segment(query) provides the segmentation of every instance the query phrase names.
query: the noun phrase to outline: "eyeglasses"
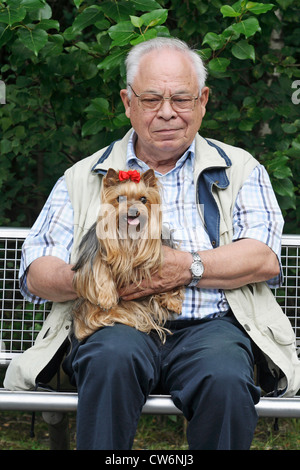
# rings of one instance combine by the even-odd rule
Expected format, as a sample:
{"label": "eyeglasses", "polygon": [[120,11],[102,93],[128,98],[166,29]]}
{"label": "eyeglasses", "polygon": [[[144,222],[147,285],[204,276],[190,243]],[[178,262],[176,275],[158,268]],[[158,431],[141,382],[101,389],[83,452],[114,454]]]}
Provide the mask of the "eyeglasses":
{"label": "eyeglasses", "polygon": [[136,97],[138,98],[138,102],[144,111],[158,111],[162,105],[164,100],[168,100],[172,107],[175,112],[184,112],[193,111],[195,107],[195,103],[199,96],[195,97],[193,95],[184,93],[180,94],[175,94],[169,97],[163,97],[162,95],[155,93],[149,93],[145,92],[138,95],[133,89],[129,83],[129,86],[133,92]]}

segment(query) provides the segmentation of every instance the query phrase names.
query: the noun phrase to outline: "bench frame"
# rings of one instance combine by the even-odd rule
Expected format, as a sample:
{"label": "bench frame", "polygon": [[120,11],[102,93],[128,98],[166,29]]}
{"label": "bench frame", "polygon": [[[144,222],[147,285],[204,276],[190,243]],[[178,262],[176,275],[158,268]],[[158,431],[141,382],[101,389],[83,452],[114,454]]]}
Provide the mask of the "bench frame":
{"label": "bench frame", "polygon": [[[10,391],[0,388],[0,410],[43,412],[44,420],[51,426],[60,422],[67,412],[76,412],[78,398],[76,392],[26,391]],[[292,259],[292,266],[288,267],[292,270],[292,286],[284,286],[284,294],[280,293],[284,303],[283,310],[292,309],[292,323],[296,332],[297,344],[300,345],[300,340],[297,336],[300,325],[300,307],[299,290],[300,268],[300,235],[284,235],[282,239],[282,246],[285,250],[286,260]],[[300,418],[300,395],[293,398],[274,398],[262,397],[256,407],[259,417],[294,418]],[[169,395],[150,395],[143,408],[143,414],[181,415],[182,413],[174,404]],[[14,240],[22,243],[30,229],[4,227],[0,228],[0,252],[5,250],[7,240],[13,242]],[[9,256],[0,269],[0,283],[2,280],[2,299],[5,299],[5,266],[9,263],[14,264],[14,287],[10,289],[10,296],[18,290],[17,276],[20,257],[20,248],[16,248],[16,253],[14,257]],[[15,354],[19,354],[23,351],[7,351],[0,351],[0,366],[5,369]],[[51,443],[52,449],[64,448],[66,444],[64,439],[55,437],[56,444]],[[292,298],[292,307],[288,304],[291,300],[289,293],[291,289],[295,289]],[[288,249],[292,250],[292,255],[289,254]],[[51,442],[51,428],[50,430],[50,444]],[[15,251],[11,247],[10,252]],[[0,296],[1,294],[1,283],[0,285]],[[60,444],[56,443],[60,439]]]}

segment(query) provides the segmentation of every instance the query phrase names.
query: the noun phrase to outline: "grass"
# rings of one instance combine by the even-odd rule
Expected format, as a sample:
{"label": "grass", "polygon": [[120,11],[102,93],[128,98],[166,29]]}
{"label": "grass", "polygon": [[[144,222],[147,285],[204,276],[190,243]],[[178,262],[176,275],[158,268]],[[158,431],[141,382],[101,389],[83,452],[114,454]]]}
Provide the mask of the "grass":
{"label": "grass", "polygon": [[[186,422],[182,417],[168,416],[159,416],[145,415],[141,417],[133,448],[135,450],[184,450],[188,449],[185,434]],[[31,413],[11,412],[0,412],[0,450],[49,450],[49,436],[47,424],[43,420],[41,414],[37,413],[35,423],[35,438],[30,438],[31,417]],[[300,450],[300,420],[294,419],[283,419],[279,420],[279,430],[274,432],[274,419],[270,418],[261,418],[258,423],[251,449],[252,450]],[[69,418],[70,424],[71,450],[76,448],[75,440],[76,430],[75,414],[70,414]]]}

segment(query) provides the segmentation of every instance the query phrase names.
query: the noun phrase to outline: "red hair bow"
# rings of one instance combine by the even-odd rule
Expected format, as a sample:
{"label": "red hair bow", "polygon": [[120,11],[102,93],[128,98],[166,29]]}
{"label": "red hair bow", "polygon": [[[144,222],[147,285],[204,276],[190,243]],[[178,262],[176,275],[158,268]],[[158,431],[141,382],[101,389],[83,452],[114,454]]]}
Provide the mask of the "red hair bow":
{"label": "red hair bow", "polygon": [[127,171],[119,171],[119,180],[122,181],[130,179],[130,180],[134,182],[139,183],[140,179],[140,174],[138,171],[134,170],[131,170]]}

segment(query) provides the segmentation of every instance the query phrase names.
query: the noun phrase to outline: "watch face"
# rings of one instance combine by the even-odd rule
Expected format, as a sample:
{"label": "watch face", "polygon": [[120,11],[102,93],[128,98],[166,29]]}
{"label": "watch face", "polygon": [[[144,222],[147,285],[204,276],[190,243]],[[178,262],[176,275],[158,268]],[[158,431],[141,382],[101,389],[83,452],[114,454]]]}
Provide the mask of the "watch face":
{"label": "watch face", "polygon": [[193,273],[194,276],[198,277],[202,275],[203,271],[203,267],[201,263],[199,263],[195,262],[193,265],[192,269]]}

